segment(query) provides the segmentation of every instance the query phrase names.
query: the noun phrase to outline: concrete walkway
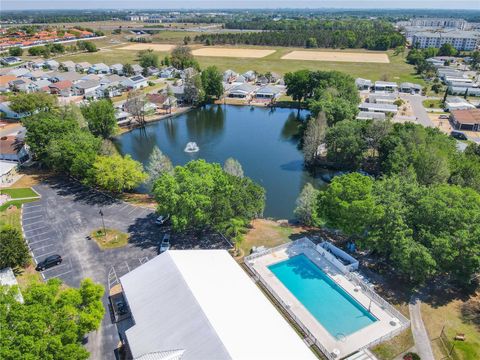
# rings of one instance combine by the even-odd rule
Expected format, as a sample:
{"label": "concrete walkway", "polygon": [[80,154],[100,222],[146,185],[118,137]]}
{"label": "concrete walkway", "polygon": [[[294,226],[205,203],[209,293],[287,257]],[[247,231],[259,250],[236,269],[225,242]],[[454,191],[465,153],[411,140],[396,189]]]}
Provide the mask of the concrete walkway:
{"label": "concrete walkway", "polygon": [[429,337],[424,325],[421,314],[421,302],[419,298],[414,295],[411,299],[409,305],[409,309],[411,325],[412,332],[417,352],[422,360],[435,360],[433,354]]}
{"label": "concrete walkway", "polygon": [[410,102],[413,112],[417,119],[418,123],[426,127],[435,127],[434,123],[430,119],[423,105],[423,100],[427,99],[426,97],[419,95],[414,95],[399,93],[399,97]]}

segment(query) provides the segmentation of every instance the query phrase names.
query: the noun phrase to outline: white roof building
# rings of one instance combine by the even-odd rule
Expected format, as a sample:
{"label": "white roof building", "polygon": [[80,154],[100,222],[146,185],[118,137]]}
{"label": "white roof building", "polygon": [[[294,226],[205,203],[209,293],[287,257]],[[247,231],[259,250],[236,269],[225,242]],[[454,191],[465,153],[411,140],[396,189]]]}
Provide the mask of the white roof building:
{"label": "white roof building", "polygon": [[[175,351],[176,359],[188,360],[207,359],[229,359],[248,360],[263,359],[287,360],[317,359],[311,351],[282,316],[248,276],[225,250],[175,250],[165,252],[122,277],[120,281],[135,325],[125,331],[125,335],[129,348],[134,359],[167,358]],[[237,314],[238,309],[242,309],[242,315]]]}

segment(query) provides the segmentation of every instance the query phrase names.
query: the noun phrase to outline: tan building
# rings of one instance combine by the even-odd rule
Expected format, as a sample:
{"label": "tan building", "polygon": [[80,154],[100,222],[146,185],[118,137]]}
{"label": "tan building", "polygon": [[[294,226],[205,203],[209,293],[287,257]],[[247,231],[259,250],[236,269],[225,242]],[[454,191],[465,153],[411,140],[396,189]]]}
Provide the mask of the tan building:
{"label": "tan building", "polygon": [[455,110],[451,111],[451,119],[453,124],[455,128],[459,130],[476,131],[480,131],[480,109],[467,109],[463,110]]}

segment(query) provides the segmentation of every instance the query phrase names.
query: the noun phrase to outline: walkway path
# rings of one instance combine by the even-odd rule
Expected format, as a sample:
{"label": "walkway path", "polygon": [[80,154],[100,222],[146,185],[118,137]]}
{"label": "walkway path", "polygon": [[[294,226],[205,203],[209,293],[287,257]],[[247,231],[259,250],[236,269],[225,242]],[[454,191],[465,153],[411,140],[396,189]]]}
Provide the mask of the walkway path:
{"label": "walkway path", "polygon": [[400,98],[408,100],[410,103],[414,114],[417,118],[417,122],[422,125],[426,127],[434,127],[434,124],[429,117],[423,105],[423,100],[427,99],[426,97],[419,95],[402,94],[399,94]]}
{"label": "walkway path", "polygon": [[409,305],[410,319],[411,323],[411,327],[416,348],[419,355],[422,360],[434,360],[434,358],[429,337],[424,325],[421,314],[421,302],[419,298],[413,295],[410,301]]}

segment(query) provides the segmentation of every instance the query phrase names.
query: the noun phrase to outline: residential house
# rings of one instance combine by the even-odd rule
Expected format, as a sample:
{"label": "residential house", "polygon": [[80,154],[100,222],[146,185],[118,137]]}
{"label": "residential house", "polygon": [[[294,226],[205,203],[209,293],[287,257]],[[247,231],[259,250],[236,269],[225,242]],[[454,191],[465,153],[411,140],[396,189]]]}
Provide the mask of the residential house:
{"label": "residential house", "polygon": [[370,103],[385,104],[393,104],[397,100],[397,96],[395,94],[391,93],[370,93],[368,97],[368,102]]}
{"label": "residential house", "polygon": [[99,82],[102,78],[103,77],[96,74],[87,74],[89,75],[85,75],[80,79],[83,81],[91,81],[89,80],[97,81]]}
{"label": "residential house", "polygon": [[24,78],[28,78],[32,80],[32,81],[49,79],[50,75],[45,72],[41,70],[33,70],[23,75]]}
{"label": "residential house", "polygon": [[49,80],[53,82],[62,81],[68,80],[75,84],[76,83],[82,80],[82,74],[75,72],[53,72],[49,78]]}
{"label": "residential house", "polygon": [[358,78],[355,81],[355,83],[357,87],[358,90],[369,90],[372,86],[372,81],[368,79]]}
{"label": "residential house", "polygon": [[22,92],[26,92],[26,93],[30,92],[30,90],[29,85],[30,85],[32,81],[30,79],[26,78],[17,78],[9,83],[12,91]]}
{"label": "residential house", "polygon": [[197,70],[192,67],[190,67],[183,70],[176,70],[180,72],[180,78],[184,80],[188,78],[190,78],[194,76],[198,73]]}
{"label": "residential house", "polygon": [[475,106],[471,104],[466,100],[460,97],[456,96],[448,96],[445,102],[445,110],[449,111],[458,110],[473,109],[476,107]]}
{"label": "residential house", "polygon": [[471,87],[453,86],[449,86],[448,89],[449,94],[456,95],[463,95],[467,94],[467,96],[480,96],[480,88],[476,87]]}
{"label": "residential house", "polygon": [[73,86],[73,91],[74,95],[81,96],[85,98],[96,98],[97,94],[97,89],[99,89],[101,85],[99,81],[95,80],[84,80],[77,83]]}
{"label": "residential house", "polygon": [[119,63],[118,64],[114,64],[110,66],[110,69],[113,74],[122,75],[123,75],[123,65]]}
{"label": "residential house", "polygon": [[171,66],[160,70],[159,74],[157,75],[161,78],[173,78],[175,77],[176,69],[173,67]]}
{"label": "residential house", "polygon": [[247,82],[254,82],[256,79],[256,75],[255,71],[251,70],[250,70],[242,74],[242,75]]}
{"label": "residential house", "polygon": [[395,114],[398,112],[398,108],[396,105],[388,104],[384,104],[370,103],[364,102],[359,105],[359,109],[362,111],[371,112],[379,112],[386,113]]}
{"label": "residential house", "polygon": [[59,62],[58,62],[55,60],[50,59],[50,60],[45,61],[44,66],[51,70],[58,70],[60,66]]}
{"label": "residential house", "polygon": [[184,85],[179,85],[181,86],[169,86],[169,92],[173,94],[176,99],[178,104],[183,104],[186,100]]}
{"label": "residential house", "polygon": [[177,100],[175,97],[169,96],[165,93],[163,94],[147,94],[147,97],[148,101],[154,104],[160,109],[166,110],[170,110],[173,108],[177,107]]}
{"label": "residential house", "polygon": [[421,85],[413,83],[407,82],[403,82],[405,83],[401,83],[399,88],[401,92],[413,94],[419,94],[421,93],[423,88]]}
{"label": "residential house", "polygon": [[262,87],[257,90],[255,94],[255,98],[260,99],[276,99],[280,97],[281,91],[280,89],[276,87],[271,85],[267,85]]}
{"label": "residential house", "polygon": [[27,161],[30,157],[28,147],[23,140],[15,135],[6,136],[0,137],[0,160],[14,161],[20,163]]}
{"label": "residential house", "polygon": [[155,76],[159,74],[160,70],[158,68],[151,66],[147,68],[147,72],[146,70],[148,76]]}
{"label": "residential house", "polygon": [[0,63],[4,64],[2,65],[10,66],[18,64],[22,62],[22,59],[18,57],[10,56],[9,57],[5,57],[0,59]]}
{"label": "residential house", "polygon": [[[120,330],[131,358],[139,360],[154,359],[188,360],[209,359],[281,359],[312,360],[317,358],[281,314],[229,254],[226,250],[168,250],[119,278],[123,292],[123,297],[130,311],[133,325]],[[250,316],[237,316],[231,309],[242,308]],[[241,339],[247,346],[240,346],[237,339]]]}
{"label": "residential house", "polygon": [[233,98],[247,98],[252,96],[253,95],[256,88],[248,83],[243,83],[245,84],[238,85],[231,88],[228,92],[228,97]]}
{"label": "residential house", "polygon": [[356,119],[359,120],[385,120],[386,116],[385,113],[381,112],[373,112],[365,111],[361,111],[357,114]]}
{"label": "residential house", "polygon": [[63,80],[55,83],[50,84],[49,87],[51,94],[60,95],[58,96],[66,97],[70,96],[72,93],[72,87],[73,83],[71,81],[67,80]]}
{"label": "residential house", "polygon": [[242,84],[247,82],[246,78],[242,75],[239,75],[232,84],[237,85]]}
{"label": "residential house", "polygon": [[119,126],[126,126],[130,125],[131,121],[131,114],[125,111],[116,111],[115,113],[115,117]]}
{"label": "residential house", "polygon": [[28,69],[24,68],[13,68],[15,69],[11,69],[8,73],[8,75],[11,75],[17,77],[22,77],[30,72]]}
{"label": "residential house", "polygon": [[235,81],[238,76],[238,74],[232,70],[228,69],[230,70],[226,70],[223,74],[223,82],[227,83],[231,83]]}
{"label": "residential house", "polygon": [[124,89],[122,82],[125,78],[116,74],[110,74],[99,80],[100,86],[96,91],[96,98],[109,97],[113,97],[120,96]]}
{"label": "residential house", "polygon": [[136,75],[122,81],[122,85],[130,89],[138,89],[143,88],[148,86],[148,80],[144,77],[141,75]]}
{"label": "residential house", "polygon": [[31,82],[29,86],[30,87],[30,91],[33,92],[43,91],[50,92],[50,88],[48,87],[52,84],[49,80],[45,79],[39,79],[41,80],[36,80]]}
{"label": "residential house", "polygon": [[473,108],[475,109],[453,110],[451,112],[450,118],[455,128],[459,130],[474,131],[480,131],[480,109]]}
{"label": "residential house", "polygon": [[76,64],[72,61],[65,61],[60,63],[60,69],[70,72],[75,72],[76,70]]}
{"label": "residential house", "polygon": [[141,75],[143,72],[143,67],[137,64],[133,64],[132,66],[132,70],[135,75]]}
{"label": "residential house", "polygon": [[396,82],[376,81],[374,85],[374,89],[375,91],[384,92],[394,92],[398,90],[398,85]]}
{"label": "residential house", "polygon": [[76,64],[76,71],[83,73],[88,71],[92,66],[90,63],[86,62],[81,62]]}
{"label": "residential house", "polygon": [[88,69],[88,73],[92,74],[106,74],[110,73],[110,67],[107,65],[103,63],[98,63],[93,65]]}
{"label": "residential house", "polygon": [[29,61],[27,64],[27,68],[35,70],[42,69],[45,67],[45,60],[43,59],[36,59]]}
{"label": "residential house", "polygon": [[269,85],[269,81],[268,78],[262,75],[263,76],[259,76],[256,80],[256,85],[263,86],[267,85],[268,83]]}
{"label": "residential house", "polygon": [[0,93],[10,92],[11,91],[10,86],[10,82],[16,80],[17,78],[16,76],[8,75],[2,75],[4,76],[0,76]]}

